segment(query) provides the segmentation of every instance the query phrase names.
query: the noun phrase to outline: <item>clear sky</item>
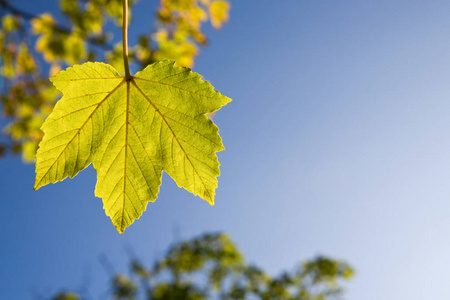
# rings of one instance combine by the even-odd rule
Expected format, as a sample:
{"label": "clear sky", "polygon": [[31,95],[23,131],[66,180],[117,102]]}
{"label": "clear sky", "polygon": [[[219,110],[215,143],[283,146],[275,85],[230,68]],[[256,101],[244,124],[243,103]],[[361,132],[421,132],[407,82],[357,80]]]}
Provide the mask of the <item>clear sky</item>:
{"label": "clear sky", "polygon": [[[90,167],[73,179],[33,191],[34,165],[24,165],[18,157],[0,160],[0,299],[31,299],[34,294],[48,296],[63,287],[69,289],[87,285],[95,299],[107,292],[107,275],[97,259],[103,253],[116,267],[116,271],[126,271],[127,251],[129,247],[149,266],[177,238],[189,238],[208,231],[226,231],[242,250],[246,258],[274,274],[293,267],[298,262],[322,254],[347,261],[357,269],[356,277],[347,285],[347,300],[450,299],[450,110],[450,2],[446,0],[311,1],[233,0],[230,22],[220,31],[208,30],[211,45],[203,50],[194,68],[220,91],[235,100],[216,114],[215,119],[227,150],[219,154],[221,172],[215,207],[181,189],[165,174],[159,198],[123,235],[119,235],[104,213],[100,199],[94,197],[95,173]],[[136,8],[129,36],[151,26],[148,16],[153,14],[157,1],[142,0]],[[55,1],[17,0],[14,4],[35,13],[55,10]]]}

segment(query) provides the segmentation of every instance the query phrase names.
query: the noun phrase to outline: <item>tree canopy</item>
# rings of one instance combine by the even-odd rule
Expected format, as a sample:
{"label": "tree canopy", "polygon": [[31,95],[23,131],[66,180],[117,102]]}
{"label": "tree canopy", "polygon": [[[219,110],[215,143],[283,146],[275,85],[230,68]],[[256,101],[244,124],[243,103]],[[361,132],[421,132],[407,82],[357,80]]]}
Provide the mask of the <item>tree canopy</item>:
{"label": "tree canopy", "polygon": [[[296,266],[290,271],[283,272],[277,276],[272,276],[256,265],[247,263],[241,252],[227,234],[219,233],[213,233],[173,244],[167,251],[165,256],[155,262],[152,267],[147,267],[136,259],[132,259],[129,264],[130,270],[129,274],[121,273],[114,274],[109,282],[108,299],[134,300],[138,299],[157,300],[246,299],[281,300],[332,300],[341,299],[343,292],[342,283],[352,277],[354,271],[347,263],[322,256],[306,261]],[[63,291],[54,296],[51,300],[82,300],[87,298],[82,292],[72,291]]]}

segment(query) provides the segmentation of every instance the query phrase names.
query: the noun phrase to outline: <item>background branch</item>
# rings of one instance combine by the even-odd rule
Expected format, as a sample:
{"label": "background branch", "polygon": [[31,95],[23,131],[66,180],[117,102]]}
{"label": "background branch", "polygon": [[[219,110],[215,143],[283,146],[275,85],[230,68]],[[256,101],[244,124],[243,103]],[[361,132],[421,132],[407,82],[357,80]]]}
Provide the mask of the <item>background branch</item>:
{"label": "background branch", "polygon": [[[6,0],[0,0],[0,5],[4,10],[8,11],[14,15],[20,16],[24,19],[29,21],[36,18],[41,18],[37,15],[35,15],[20,9],[12,5]],[[85,41],[94,46],[100,47],[105,50],[113,50],[114,46],[110,44],[99,39],[99,37],[86,37]],[[58,24],[52,24],[53,27],[57,32],[69,34],[72,32],[70,29]]]}

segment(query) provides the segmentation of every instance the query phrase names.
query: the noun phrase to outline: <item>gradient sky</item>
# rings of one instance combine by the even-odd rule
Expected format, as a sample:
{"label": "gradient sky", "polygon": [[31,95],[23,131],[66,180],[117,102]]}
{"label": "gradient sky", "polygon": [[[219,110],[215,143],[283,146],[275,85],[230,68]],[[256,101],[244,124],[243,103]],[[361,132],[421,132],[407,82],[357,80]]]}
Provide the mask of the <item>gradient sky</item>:
{"label": "gradient sky", "polygon": [[[123,235],[119,235],[104,213],[100,199],[94,197],[95,173],[91,166],[73,179],[33,191],[34,167],[11,157],[0,161],[0,299],[30,299],[35,295],[50,296],[61,288],[75,289],[86,285],[95,300],[107,293],[107,275],[99,263],[98,255],[105,254],[118,271],[126,271],[128,247],[149,266],[176,239],[190,238],[208,231],[226,231],[242,250],[247,260],[259,265],[272,274],[294,267],[296,263],[321,254],[345,260],[356,268],[356,276],[347,286],[346,299],[357,300],[450,299],[450,94],[450,1],[436,0],[356,1],[317,0],[311,1],[233,0],[230,22],[220,31],[207,30],[211,44],[201,52],[194,69],[220,91],[235,100],[216,114],[215,120],[227,150],[219,154],[221,172],[215,207],[181,189],[165,173],[159,198]],[[148,16],[153,14],[157,1],[142,0],[136,7],[129,36],[152,27]],[[17,6],[35,13],[55,10],[55,1],[14,0]]]}

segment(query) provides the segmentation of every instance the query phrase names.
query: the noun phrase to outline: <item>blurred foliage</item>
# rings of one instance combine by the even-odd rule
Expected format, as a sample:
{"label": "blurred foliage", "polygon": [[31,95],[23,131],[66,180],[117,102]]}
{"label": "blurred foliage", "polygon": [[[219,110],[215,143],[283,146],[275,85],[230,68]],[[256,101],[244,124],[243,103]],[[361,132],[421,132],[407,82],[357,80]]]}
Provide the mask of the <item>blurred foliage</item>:
{"label": "blurred foliage", "polygon": [[[2,81],[0,87],[0,105],[3,115],[3,134],[0,140],[0,157],[8,153],[21,153],[24,161],[34,161],[37,146],[42,137],[41,125],[52,110],[56,100],[61,96],[47,79],[63,68],[75,64],[94,60],[107,62],[123,73],[122,45],[121,41],[114,41],[110,25],[122,26],[122,0],[59,0],[60,12],[62,16],[58,19],[48,12],[37,15],[32,14],[16,7],[17,1],[0,0],[1,23],[0,36],[0,75]],[[199,52],[199,47],[207,45],[207,38],[202,29],[202,25],[208,22],[218,30],[228,19],[230,4],[224,0],[161,0],[154,19],[155,23],[152,30],[137,37],[137,45],[130,45],[130,62],[140,69],[158,60],[169,59],[176,61],[179,66],[192,67]],[[129,1],[131,11],[137,0]]]}
{"label": "blurred foliage", "polygon": [[[116,274],[111,278],[108,299],[126,300],[137,299],[160,300],[244,299],[285,300],[324,300],[341,299],[343,291],[340,285],[341,281],[350,279],[353,274],[352,268],[346,263],[324,257],[317,257],[298,266],[290,272],[285,272],[278,276],[272,277],[256,266],[248,264],[244,261],[243,256],[226,234],[206,234],[198,238],[173,244],[164,257],[155,263],[153,267],[147,268],[134,258],[130,264],[130,275]],[[84,299],[75,292],[60,293],[51,300],[72,299]]]}

